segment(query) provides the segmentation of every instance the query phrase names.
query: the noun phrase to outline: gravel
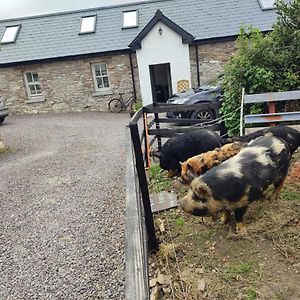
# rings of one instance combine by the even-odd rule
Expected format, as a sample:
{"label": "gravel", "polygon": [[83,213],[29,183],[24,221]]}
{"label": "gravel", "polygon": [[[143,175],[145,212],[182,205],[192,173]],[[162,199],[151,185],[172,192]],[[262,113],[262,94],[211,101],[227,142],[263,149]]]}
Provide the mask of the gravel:
{"label": "gravel", "polygon": [[124,146],[125,127],[129,120],[129,114],[95,113],[77,113],[26,115],[17,115],[8,117],[0,128],[0,135],[5,144],[10,147],[8,152],[0,154],[0,288],[0,299],[124,299],[124,268],[125,220],[124,171],[125,167]]}

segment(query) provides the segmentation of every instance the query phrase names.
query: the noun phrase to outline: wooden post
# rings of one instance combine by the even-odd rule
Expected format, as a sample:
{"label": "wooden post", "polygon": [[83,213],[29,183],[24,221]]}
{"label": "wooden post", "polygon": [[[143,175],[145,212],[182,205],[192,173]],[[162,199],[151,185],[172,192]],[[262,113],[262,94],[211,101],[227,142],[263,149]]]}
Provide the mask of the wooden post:
{"label": "wooden post", "polygon": [[244,135],[243,134],[243,116],[244,106],[244,102],[245,88],[243,88],[242,91],[241,107],[240,112],[240,136]]}
{"label": "wooden post", "polygon": [[141,144],[139,136],[138,128],[137,124],[130,123],[129,128],[130,126],[131,137],[133,144],[135,156],[136,164],[136,168],[138,176],[139,184],[142,196],[143,206],[145,214],[145,221],[147,230],[149,251],[157,251],[159,247],[156,237],[153,218],[151,207],[147,181],[144,165],[143,155],[141,147]]}
{"label": "wooden post", "polygon": [[[154,113],[155,125],[156,129],[160,130],[158,129],[160,129],[159,118],[158,113]],[[157,136],[158,150],[161,151],[162,145],[161,137],[162,136],[158,135]]]}
{"label": "wooden post", "polygon": [[[275,102],[274,103],[273,98],[271,94],[268,104],[268,112],[269,114],[276,113],[276,109]],[[272,126],[276,126],[276,124],[275,123],[271,123],[268,125]]]}
{"label": "wooden post", "polygon": [[143,116],[144,124],[145,140],[145,151],[146,167],[149,168],[150,168],[150,150],[149,139],[148,128],[147,113],[144,112]]}

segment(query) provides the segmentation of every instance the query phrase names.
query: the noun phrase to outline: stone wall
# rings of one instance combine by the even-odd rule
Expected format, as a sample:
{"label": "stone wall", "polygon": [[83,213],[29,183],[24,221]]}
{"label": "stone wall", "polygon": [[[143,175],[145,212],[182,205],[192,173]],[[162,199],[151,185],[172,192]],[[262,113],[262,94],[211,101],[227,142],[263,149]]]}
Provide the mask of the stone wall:
{"label": "stone wall", "polygon": [[[224,66],[228,61],[230,57],[236,50],[234,41],[230,41],[228,42],[216,42],[203,45],[198,45],[198,56],[199,62],[200,80],[200,84],[204,84],[208,82],[217,78],[223,71]],[[197,74],[196,51],[196,46],[190,46],[191,75],[192,81],[192,87],[198,86]]]}
{"label": "stone wall", "polygon": [[[5,98],[10,113],[32,113],[55,112],[84,111],[107,111],[108,100],[117,97],[119,92],[125,93],[125,97],[131,94],[133,89],[129,55],[124,53],[123,55],[101,56],[94,58],[89,58],[51,62],[26,66],[0,68],[0,96]],[[235,47],[234,42],[217,42],[198,46],[198,53],[201,84],[205,83],[214,79],[223,71],[223,67],[229,59],[231,54],[235,51]],[[96,93],[93,80],[91,64],[99,62],[107,62],[111,93],[105,95]],[[43,95],[45,101],[36,103],[27,103],[28,97],[24,77],[25,71],[34,71],[38,72],[40,82]],[[196,53],[196,46],[190,46],[190,54],[192,87],[198,86],[197,76]],[[137,99],[141,99],[140,87],[136,55],[133,53],[132,58]]]}
{"label": "stone wall", "polygon": [[[133,86],[130,65],[129,54],[124,55],[104,56],[100,56],[96,58],[90,58],[52,62],[27,66],[22,66],[7,68],[0,68],[0,96],[5,98],[8,108],[11,113],[33,113],[56,112],[83,111],[106,111],[108,102],[112,98],[117,97],[119,92],[125,93],[124,96],[131,94],[133,90]],[[105,96],[95,92],[95,90],[92,73],[91,63],[106,62],[108,67],[108,72],[110,83],[111,92]],[[35,103],[27,103],[29,98],[27,94],[24,77],[25,71],[34,71],[38,72],[40,82],[43,96],[46,101]],[[135,55],[132,55],[137,92],[137,96],[140,97],[139,82]]]}

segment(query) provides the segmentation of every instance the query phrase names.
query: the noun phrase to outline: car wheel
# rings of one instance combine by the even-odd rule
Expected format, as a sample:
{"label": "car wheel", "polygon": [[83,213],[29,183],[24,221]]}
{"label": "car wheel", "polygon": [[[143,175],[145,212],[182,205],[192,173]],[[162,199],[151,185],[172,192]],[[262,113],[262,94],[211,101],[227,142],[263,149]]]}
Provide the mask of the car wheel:
{"label": "car wheel", "polygon": [[0,124],[2,124],[4,122],[5,118],[6,117],[0,117]]}
{"label": "car wheel", "polygon": [[200,119],[208,121],[215,119],[215,115],[213,111],[209,110],[195,110],[197,111],[193,111],[190,117],[192,119]]}

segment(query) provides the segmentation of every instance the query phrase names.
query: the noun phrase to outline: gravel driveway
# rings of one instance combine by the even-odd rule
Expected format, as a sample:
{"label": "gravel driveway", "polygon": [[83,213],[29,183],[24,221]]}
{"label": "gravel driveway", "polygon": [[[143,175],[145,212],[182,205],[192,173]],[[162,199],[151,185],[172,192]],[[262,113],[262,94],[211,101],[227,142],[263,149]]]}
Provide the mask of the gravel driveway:
{"label": "gravel driveway", "polygon": [[0,155],[0,299],[124,299],[124,248],[125,238],[124,229],[125,225],[124,174],[124,144],[125,126],[129,120],[129,114],[115,114],[94,112],[96,113],[82,113],[27,115],[10,116],[0,128],[0,135],[5,144],[10,147],[10,152]]}

